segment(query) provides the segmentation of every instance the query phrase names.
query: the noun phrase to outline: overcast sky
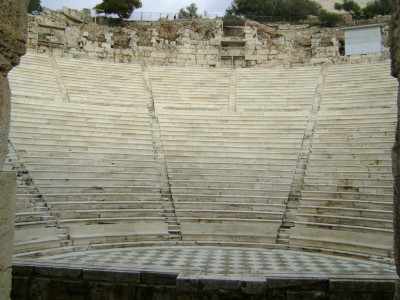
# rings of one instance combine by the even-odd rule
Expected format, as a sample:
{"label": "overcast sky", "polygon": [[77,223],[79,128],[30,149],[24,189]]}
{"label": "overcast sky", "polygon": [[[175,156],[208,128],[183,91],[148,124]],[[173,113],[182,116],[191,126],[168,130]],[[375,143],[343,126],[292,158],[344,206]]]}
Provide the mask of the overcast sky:
{"label": "overcast sky", "polygon": [[[197,0],[199,1],[191,0],[142,0],[142,8],[134,11],[143,12],[152,12],[173,13],[178,12],[179,8],[185,7],[194,2],[198,7],[198,13],[203,13],[205,9],[209,14],[224,14],[227,7],[231,4],[232,0]],[[41,0],[41,5],[51,9],[59,9],[64,6],[75,9],[89,8],[93,8],[97,4],[102,2],[102,0]]]}

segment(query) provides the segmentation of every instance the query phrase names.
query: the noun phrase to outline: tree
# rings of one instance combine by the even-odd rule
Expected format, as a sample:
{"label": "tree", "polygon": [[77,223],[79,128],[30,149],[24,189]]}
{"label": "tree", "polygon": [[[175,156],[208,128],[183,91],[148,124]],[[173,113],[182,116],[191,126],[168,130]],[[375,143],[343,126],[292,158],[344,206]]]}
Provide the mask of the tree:
{"label": "tree", "polygon": [[134,10],[134,9],[139,8],[143,5],[142,4],[140,0],[103,0],[103,2],[95,6],[95,9],[103,11],[107,14],[116,14],[118,15],[120,19],[128,19],[131,15]]}
{"label": "tree", "polygon": [[273,2],[278,2],[279,1],[266,0],[234,0],[231,4],[231,6],[226,10],[226,14],[230,16],[239,16],[243,17],[258,16],[272,16],[276,15],[276,9],[277,5]]}
{"label": "tree", "polygon": [[337,10],[342,10],[342,9],[348,12],[353,16],[351,17],[358,19],[362,17],[363,13],[360,6],[355,2],[352,0],[344,0],[343,4],[339,3],[335,3],[334,8]]}
{"label": "tree", "polygon": [[284,17],[286,15],[297,18],[302,18],[300,19],[306,18],[310,15],[318,16],[322,10],[322,6],[319,4],[313,1],[309,0],[286,0],[283,2],[283,6],[281,12],[281,13]]}
{"label": "tree", "polygon": [[377,1],[371,2],[367,4],[367,6],[363,9],[363,13],[366,18],[372,18],[378,15],[390,15],[391,13],[391,7],[390,0],[379,0]]}
{"label": "tree", "polygon": [[195,3],[191,3],[190,5],[185,8],[181,8],[178,13],[179,18],[197,18],[198,16],[197,12],[198,8],[196,4]]}
{"label": "tree", "polygon": [[305,18],[309,15],[318,15],[322,8],[319,4],[311,0],[234,0],[231,5],[226,11],[226,15],[233,16],[231,15],[251,18],[251,16],[281,16],[283,17],[288,16],[300,18]]}
{"label": "tree", "polygon": [[30,0],[28,8],[28,12],[32,14],[33,13],[41,12],[43,9],[43,7],[41,5],[41,0]]}

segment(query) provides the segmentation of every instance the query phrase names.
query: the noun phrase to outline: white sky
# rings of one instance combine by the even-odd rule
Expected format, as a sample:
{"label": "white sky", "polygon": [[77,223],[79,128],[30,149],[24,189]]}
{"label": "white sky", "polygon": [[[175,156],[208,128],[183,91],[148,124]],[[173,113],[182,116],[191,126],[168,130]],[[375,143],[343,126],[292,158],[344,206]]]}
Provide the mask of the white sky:
{"label": "white sky", "polygon": [[[173,13],[178,12],[180,8],[188,6],[191,3],[196,3],[198,8],[198,13],[203,14],[205,9],[209,14],[224,14],[226,9],[231,4],[232,0],[164,0],[142,0],[142,8],[134,11],[141,12],[150,12]],[[64,6],[75,9],[89,8],[93,8],[97,4],[101,3],[103,0],[41,0],[41,5],[48,8],[53,9],[60,9]]]}

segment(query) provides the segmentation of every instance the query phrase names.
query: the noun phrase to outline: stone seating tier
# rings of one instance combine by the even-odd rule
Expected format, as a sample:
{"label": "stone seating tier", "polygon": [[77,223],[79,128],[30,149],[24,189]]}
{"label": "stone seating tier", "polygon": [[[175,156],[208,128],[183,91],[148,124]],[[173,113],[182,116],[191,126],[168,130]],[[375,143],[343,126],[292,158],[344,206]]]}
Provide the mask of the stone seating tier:
{"label": "stone seating tier", "polygon": [[38,55],[27,53],[21,60],[21,64],[16,68],[15,72],[11,72],[9,76],[11,90],[13,91],[13,95],[18,95],[19,97],[40,99],[52,101],[61,101],[62,98],[60,94],[60,90],[52,67],[48,57],[44,55]]}
{"label": "stone seating tier", "polygon": [[[333,249],[344,250],[351,252],[362,252],[384,257],[390,257],[390,250],[387,245],[391,244],[393,238],[391,234],[384,236],[380,233],[374,234],[370,232],[366,233],[356,233],[353,231],[339,231],[328,227],[312,228],[300,226],[295,226],[291,231],[290,245],[297,245],[313,247],[315,249]],[[297,222],[296,225],[300,225]]]}
{"label": "stone seating tier", "polygon": [[[144,87],[143,79],[141,73],[141,67],[138,65],[130,65],[130,69],[120,65],[111,63],[99,64],[95,62],[89,62],[83,65],[78,61],[71,59],[56,59],[62,79],[63,80],[71,102],[110,106],[114,105],[131,107],[140,106],[144,106],[146,100],[142,92]],[[107,72],[103,71],[106,66]]]}
{"label": "stone seating tier", "polygon": [[368,64],[368,72],[365,71],[366,64],[342,66],[333,66],[328,68],[324,88],[324,92],[322,97],[321,110],[324,111],[337,110],[360,109],[371,108],[378,109],[384,107],[390,108],[396,106],[397,83],[390,75],[390,65],[387,63]]}
{"label": "stone seating tier", "polygon": [[294,68],[289,72],[283,69],[273,69],[269,70],[265,69],[238,69],[236,72],[236,106],[238,110],[253,111],[268,111],[272,110],[289,111],[297,111],[302,110],[309,111],[312,105],[320,71],[320,68],[304,68],[298,69]]}
{"label": "stone seating tier", "polygon": [[[228,110],[230,85],[229,84],[230,70],[215,70],[198,68],[185,70],[181,68],[167,67],[157,67],[149,66],[149,75],[154,102],[157,107],[165,107],[177,109],[224,110]],[[174,99],[173,103],[170,99]]]}
{"label": "stone seating tier", "polygon": [[[18,190],[16,252],[52,250],[117,247],[169,243],[170,239],[178,237],[174,242],[201,245],[253,246],[390,257],[391,253],[392,199],[393,195],[390,151],[396,119],[393,108],[397,84],[389,78],[389,63],[283,69],[242,69],[238,70],[158,67],[81,61],[69,59],[49,59],[44,56],[29,54],[22,66],[11,75],[13,94],[13,113],[10,140],[16,151],[10,157],[10,169],[21,165],[27,170],[37,194],[29,197],[23,182]],[[300,195],[297,209],[290,201],[292,193]]]}

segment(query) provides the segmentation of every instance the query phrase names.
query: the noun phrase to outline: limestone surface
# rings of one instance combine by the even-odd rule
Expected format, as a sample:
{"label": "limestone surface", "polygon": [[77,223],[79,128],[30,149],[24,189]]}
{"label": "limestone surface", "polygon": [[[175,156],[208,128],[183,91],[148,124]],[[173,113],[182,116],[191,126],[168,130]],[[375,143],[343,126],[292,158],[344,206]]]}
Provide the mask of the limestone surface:
{"label": "limestone surface", "polygon": [[0,290],[0,299],[8,299],[11,291],[11,272],[13,248],[14,231],[15,189],[16,176],[15,172],[0,172],[0,218],[1,222],[0,231],[0,283],[1,281]]}
{"label": "limestone surface", "polygon": [[[395,259],[397,268],[397,272],[400,276],[400,182],[399,178],[400,168],[400,140],[399,123],[397,123],[395,142],[392,154],[393,164],[393,173],[395,181],[394,184],[394,235],[395,245],[394,244]],[[392,5],[392,22],[390,30],[391,46],[392,71],[392,75],[400,80],[400,3],[397,1],[391,1]],[[398,105],[400,102],[400,94],[398,100]],[[400,112],[398,109],[398,116]]]}
{"label": "limestone surface", "polygon": [[[1,170],[4,162],[7,151],[7,143],[9,130],[10,118],[10,95],[11,97],[10,90],[8,80],[4,73],[0,73],[0,170]],[[1,52],[0,54],[0,60],[2,57]]]}
{"label": "limestone surface", "polygon": [[1,0],[0,3],[0,65],[0,140],[0,170],[4,162],[7,147],[6,145],[8,136],[9,124],[10,94],[6,77],[9,71],[15,66],[19,64],[20,58],[25,52],[26,31],[27,21],[27,0],[11,1],[13,0]]}
{"label": "limestone surface", "polygon": [[[0,0],[0,103],[0,171],[2,169],[7,150],[8,135],[10,118],[10,92],[7,75],[10,70],[19,63],[20,58],[25,52],[26,31],[27,21],[27,0]],[[0,299],[9,299],[11,288],[11,272],[13,247],[14,225],[15,193],[15,186],[16,178],[14,173],[0,173],[0,274]]]}

